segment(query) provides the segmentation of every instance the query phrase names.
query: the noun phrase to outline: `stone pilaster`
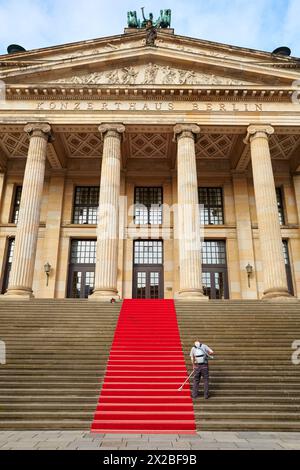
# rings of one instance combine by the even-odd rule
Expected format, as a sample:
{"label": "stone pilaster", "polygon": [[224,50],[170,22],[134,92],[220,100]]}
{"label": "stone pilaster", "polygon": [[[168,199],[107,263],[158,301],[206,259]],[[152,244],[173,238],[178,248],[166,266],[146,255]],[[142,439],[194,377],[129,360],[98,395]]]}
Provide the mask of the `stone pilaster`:
{"label": "stone pilaster", "polygon": [[179,246],[180,286],[176,298],[184,300],[208,300],[203,294],[202,277],[201,240],[201,233],[199,209],[197,173],[195,147],[195,141],[196,135],[200,133],[200,127],[194,124],[190,125],[183,125],[179,124],[175,126],[174,131],[178,146],[177,153],[177,180],[178,202],[178,219],[177,236],[179,240]]}
{"label": "stone pilaster", "polygon": [[262,125],[251,125],[248,129],[248,137],[250,141],[253,176],[256,203],[261,252],[263,264],[264,280],[264,299],[286,299],[291,297],[288,290],[281,235],[274,179],[268,139],[274,133],[274,129],[268,125]]}
{"label": "stone pilaster", "polygon": [[233,174],[233,185],[236,216],[237,236],[238,248],[240,277],[241,286],[240,290],[242,299],[258,299],[256,274],[255,269],[251,277],[249,286],[246,268],[249,263],[254,269],[255,265],[255,261],[253,241],[249,200],[247,176],[243,174]]}
{"label": "stone pilaster", "polygon": [[102,162],[99,207],[99,214],[97,232],[97,248],[96,257],[95,286],[93,294],[88,299],[99,301],[108,301],[113,298],[118,299],[117,283],[118,263],[119,227],[119,208],[120,186],[121,154],[121,145],[122,135],[125,131],[125,127],[121,124],[103,124],[98,128],[104,140]]}
{"label": "stone pilaster", "polygon": [[65,182],[65,173],[63,169],[62,171],[53,172],[49,184],[48,199],[46,223],[42,264],[49,262],[51,266],[51,270],[47,286],[45,274],[41,286],[41,292],[40,297],[47,298],[56,298],[57,271],[59,260],[59,252],[61,240],[61,229]]}
{"label": "stone pilaster", "polygon": [[2,223],[2,211],[3,199],[5,183],[5,173],[0,171],[0,220]]}
{"label": "stone pilaster", "polygon": [[300,174],[296,174],[293,178],[294,187],[296,203],[297,210],[298,216],[298,224],[300,227]]}
{"label": "stone pilaster", "polygon": [[47,146],[50,137],[51,129],[49,124],[45,123],[30,123],[23,129],[28,133],[30,140],[28,154],[25,171],[19,217],[16,234],[14,255],[8,290],[4,297],[7,299],[24,298],[29,298],[33,297],[32,287],[39,227],[41,203],[44,181]]}

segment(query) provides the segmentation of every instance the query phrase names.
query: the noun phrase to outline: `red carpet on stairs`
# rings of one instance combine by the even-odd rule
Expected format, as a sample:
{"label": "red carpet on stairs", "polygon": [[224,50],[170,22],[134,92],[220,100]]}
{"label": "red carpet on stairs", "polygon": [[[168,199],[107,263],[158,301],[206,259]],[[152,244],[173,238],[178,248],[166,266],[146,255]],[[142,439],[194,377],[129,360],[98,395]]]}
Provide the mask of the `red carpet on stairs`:
{"label": "red carpet on stairs", "polygon": [[101,433],[187,434],[195,434],[195,421],[189,383],[186,384],[181,392],[177,390],[187,377],[187,373],[180,338],[174,302],[173,300],[124,300],[120,314],[110,354],[106,373],[91,431]]}

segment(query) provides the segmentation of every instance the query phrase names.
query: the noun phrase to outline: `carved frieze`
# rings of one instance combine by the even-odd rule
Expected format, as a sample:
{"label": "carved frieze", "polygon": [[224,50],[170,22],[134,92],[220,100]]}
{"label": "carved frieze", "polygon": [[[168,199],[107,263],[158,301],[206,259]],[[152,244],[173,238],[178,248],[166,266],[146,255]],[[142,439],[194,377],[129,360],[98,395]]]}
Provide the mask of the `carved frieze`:
{"label": "carved frieze", "polygon": [[140,85],[144,84],[151,85],[214,85],[248,85],[252,83],[225,77],[217,76],[213,74],[207,74],[191,70],[182,69],[150,63],[145,66],[139,66],[135,67],[131,66],[83,75],[78,75],[61,79],[51,82],[52,83],[88,84],[123,85]]}

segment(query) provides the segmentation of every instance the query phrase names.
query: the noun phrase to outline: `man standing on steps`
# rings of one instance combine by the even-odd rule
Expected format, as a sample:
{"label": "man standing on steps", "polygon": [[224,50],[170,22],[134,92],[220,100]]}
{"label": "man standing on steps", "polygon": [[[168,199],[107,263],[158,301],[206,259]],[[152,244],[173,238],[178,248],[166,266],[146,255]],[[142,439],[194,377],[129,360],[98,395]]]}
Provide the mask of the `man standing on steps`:
{"label": "man standing on steps", "polygon": [[204,398],[207,399],[209,398],[209,375],[208,358],[212,358],[214,352],[211,348],[206,345],[196,341],[193,346],[191,350],[190,355],[193,366],[194,373],[192,395],[193,399],[197,398],[199,393],[199,386],[202,374],[203,375],[204,385]]}

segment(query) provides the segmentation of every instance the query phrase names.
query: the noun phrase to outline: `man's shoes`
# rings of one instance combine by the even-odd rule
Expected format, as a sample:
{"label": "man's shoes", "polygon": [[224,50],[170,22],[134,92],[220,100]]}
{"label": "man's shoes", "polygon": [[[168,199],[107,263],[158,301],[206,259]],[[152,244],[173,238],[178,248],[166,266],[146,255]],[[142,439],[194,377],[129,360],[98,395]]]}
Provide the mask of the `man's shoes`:
{"label": "man's shoes", "polygon": [[209,399],[210,397],[210,395],[208,395],[204,396],[205,399]]}
{"label": "man's shoes", "polygon": [[191,395],[192,400],[195,400],[199,397],[197,396],[193,396]]}

